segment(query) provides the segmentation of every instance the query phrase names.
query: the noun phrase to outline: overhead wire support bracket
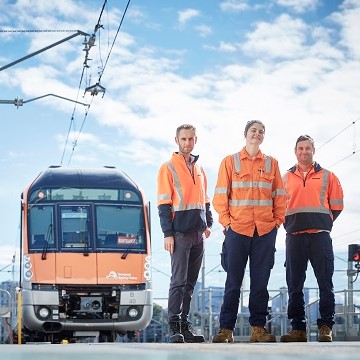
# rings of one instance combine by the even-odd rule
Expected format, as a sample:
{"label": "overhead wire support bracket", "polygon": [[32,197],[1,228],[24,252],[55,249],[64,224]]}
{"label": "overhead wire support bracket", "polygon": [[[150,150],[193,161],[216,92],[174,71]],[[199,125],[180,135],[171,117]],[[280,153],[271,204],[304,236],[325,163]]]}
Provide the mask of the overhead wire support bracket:
{"label": "overhead wire support bracket", "polygon": [[70,99],[68,98],[53,94],[47,94],[42,96],[41,96],[27,100],[16,98],[13,100],[0,100],[0,104],[13,104],[18,108],[24,104],[29,102],[37,100],[48,96],[52,96],[65,100],[69,101],[85,106],[91,106],[88,104],[84,103]]}
{"label": "overhead wire support bracket", "polygon": [[90,36],[90,35],[86,33],[79,30],[78,30],[73,34],[48,46],[39,50],[19,59],[4,66],[0,67],[0,71],[4,70],[8,68],[32,57],[51,48],[56,46],[73,38],[80,35],[86,36]]}
{"label": "overhead wire support bracket", "polygon": [[104,97],[106,89],[98,83],[97,83],[94,85],[90,86],[86,88],[84,94],[89,91],[92,96],[97,95],[98,95],[99,92],[102,92],[103,94],[102,98],[103,97]]}

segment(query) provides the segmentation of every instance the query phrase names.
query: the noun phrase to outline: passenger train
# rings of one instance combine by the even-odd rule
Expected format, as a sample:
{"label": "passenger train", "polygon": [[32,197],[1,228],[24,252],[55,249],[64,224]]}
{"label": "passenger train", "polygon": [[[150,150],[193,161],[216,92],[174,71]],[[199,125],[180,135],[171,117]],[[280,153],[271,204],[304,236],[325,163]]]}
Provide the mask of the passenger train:
{"label": "passenger train", "polygon": [[107,167],[92,169],[79,169],[51,166],[37,176],[26,188],[22,194],[21,209],[21,245],[20,284],[21,314],[17,314],[21,320],[22,336],[25,342],[36,341],[49,341],[54,343],[86,336],[97,336],[100,341],[115,341],[118,334],[130,336],[134,331],[143,329],[151,322],[153,307],[151,276],[150,204],[145,202],[144,195],[136,183],[123,172],[113,167]]}

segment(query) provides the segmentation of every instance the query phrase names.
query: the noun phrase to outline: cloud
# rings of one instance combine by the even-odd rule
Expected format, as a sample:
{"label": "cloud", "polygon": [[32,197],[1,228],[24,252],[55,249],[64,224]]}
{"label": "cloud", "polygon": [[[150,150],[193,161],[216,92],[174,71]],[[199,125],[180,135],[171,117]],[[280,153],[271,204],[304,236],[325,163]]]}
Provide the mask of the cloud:
{"label": "cloud", "polygon": [[248,6],[247,1],[235,0],[229,0],[225,1],[222,1],[219,6],[220,6],[221,11],[226,12],[237,12],[244,11],[248,9],[249,9],[249,4]]}
{"label": "cloud", "polygon": [[181,26],[184,26],[187,22],[196,17],[200,16],[200,12],[199,11],[194,9],[189,8],[178,12],[178,21]]}
{"label": "cloud", "polygon": [[220,42],[217,46],[209,45],[204,45],[204,48],[209,50],[227,53],[234,53],[238,51],[239,51],[240,47],[238,44],[221,41]]}
{"label": "cloud", "polygon": [[302,13],[315,10],[320,3],[320,1],[318,0],[276,0],[276,3],[281,6],[285,7],[297,13]]}
{"label": "cloud", "polygon": [[212,34],[212,30],[210,26],[204,25],[198,25],[200,26],[196,26],[195,28],[198,32],[201,37],[206,37]]}
{"label": "cloud", "polygon": [[267,58],[275,58],[292,59],[303,55],[303,53],[306,49],[305,45],[307,40],[308,26],[300,19],[295,19],[286,14],[282,14],[271,23],[262,21],[255,24],[255,30],[246,35],[247,40],[242,47],[245,53],[251,56],[264,56]]}
{"label": "cloud", "polygon": [[343,3],[341,7],[342,11],[334,13],[329,18],[340,26],[340,45],[344,46],[347,50],[348,54],[355,59],[360,60],[360,45],[359,41],[360,35],[360,29],[358,25],[359,20],[360,16],[360,5],[359,1],[353,0],[348,0]]}

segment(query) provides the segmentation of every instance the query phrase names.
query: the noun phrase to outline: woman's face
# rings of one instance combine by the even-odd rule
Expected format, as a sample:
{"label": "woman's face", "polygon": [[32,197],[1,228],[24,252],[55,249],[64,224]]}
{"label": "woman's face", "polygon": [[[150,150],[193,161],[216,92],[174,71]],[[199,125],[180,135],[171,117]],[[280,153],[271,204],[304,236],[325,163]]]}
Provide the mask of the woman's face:
{"label": "woman's face", "polygon": [[265,133],[264,126],[258,123],[255,123],[251,125],[246,134],[246,143],[249,144],[255,145],[259,145],[263,142]]}

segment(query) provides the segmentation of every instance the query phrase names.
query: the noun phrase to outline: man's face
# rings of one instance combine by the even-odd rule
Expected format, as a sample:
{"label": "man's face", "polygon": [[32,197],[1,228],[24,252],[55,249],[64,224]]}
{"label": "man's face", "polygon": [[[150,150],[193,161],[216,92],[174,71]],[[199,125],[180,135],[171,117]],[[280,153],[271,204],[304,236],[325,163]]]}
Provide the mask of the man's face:
{"label": "man's face", "polygon": [[306,141],[301,141],[297,143],[295,150],[295,154],[299,163],[306,164],[311,164],[313,161],[313,156],[315,152],[315,150],[311,141],[309,140],[304,140]]}
{"label": "man's face", "polygon": [[189,129],[181,129],[178,137],[175,137],[175,140],[179,147],[179,153],[183,154],[184,155],[189,155],[192,151],[194,148],[195,143],[196,145],[197,138],[194,131]]}

